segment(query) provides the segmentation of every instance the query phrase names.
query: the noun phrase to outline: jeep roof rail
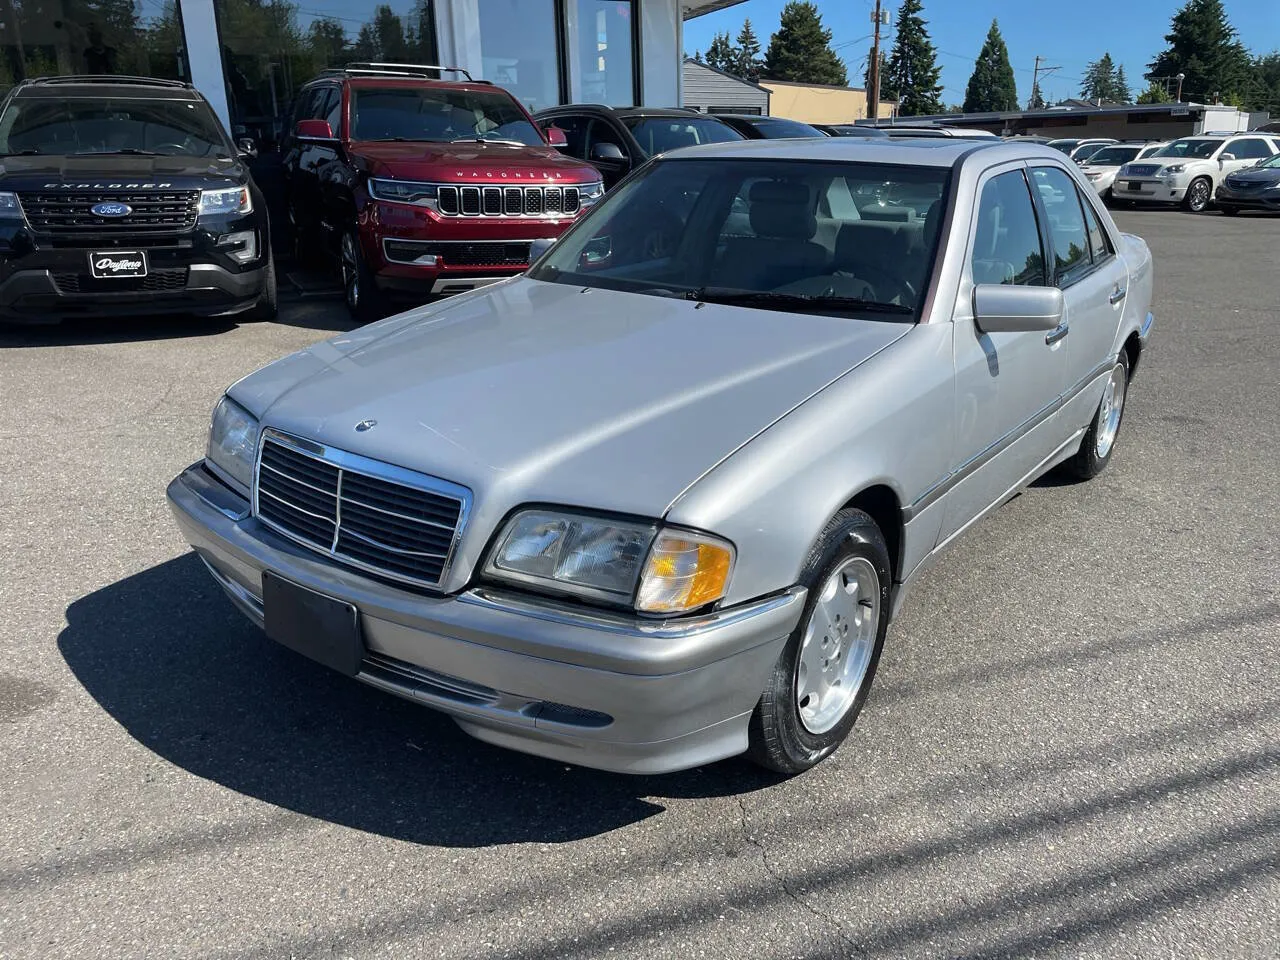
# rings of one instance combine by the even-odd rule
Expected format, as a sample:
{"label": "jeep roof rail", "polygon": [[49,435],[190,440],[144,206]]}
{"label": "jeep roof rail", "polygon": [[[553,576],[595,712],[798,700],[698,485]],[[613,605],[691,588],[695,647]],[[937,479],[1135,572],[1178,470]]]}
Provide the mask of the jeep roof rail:
{"label": "jeep roof rail", "polygon": [[435,79],[429,75],[447,72],[460,74],[469,82],[490,83],[484,80],[476,81],[469,72],[462,68],[438,65],[373,62],[352,62],[339,67],[323,71],[321,75],[374,76],[416,76],[428,79]]}
{"label": "jeep roof rail", "polygon": [[191,82],[158,78],[120,75],[66,75],[25,79],[18,85],[93,84],[107,84],[153,86],[183,89],[193,89]]}

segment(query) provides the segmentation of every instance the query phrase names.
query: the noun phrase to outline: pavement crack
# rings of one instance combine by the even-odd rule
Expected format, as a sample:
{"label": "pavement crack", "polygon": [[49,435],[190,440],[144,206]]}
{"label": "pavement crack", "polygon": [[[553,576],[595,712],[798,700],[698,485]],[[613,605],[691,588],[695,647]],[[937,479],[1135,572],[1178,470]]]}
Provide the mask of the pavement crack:
{"label": "pavement crack", "polygon": [[796,890],[783,874],[771,862],[769,852],[763,840],[753,835],[749,827],[747,806],[744,797],[737,797],[740,812],[742,832],[745,841],[759,850],[761,862],[766,872],[778,885],[786,897],[819,920],[823,924],[833,929],[837,937],[851,952],[859,955],[863,954],[855,939],[847,933],[842,923],[835,917],[821,910],[810,903],[801,891]]}

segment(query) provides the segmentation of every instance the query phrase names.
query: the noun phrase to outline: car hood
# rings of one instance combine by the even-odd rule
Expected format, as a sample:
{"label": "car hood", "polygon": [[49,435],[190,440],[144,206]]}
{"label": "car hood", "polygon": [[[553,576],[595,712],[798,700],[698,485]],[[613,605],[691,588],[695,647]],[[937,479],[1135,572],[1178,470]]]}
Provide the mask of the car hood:
{"label": "car hood", "polygon": [[0,174],[6,183],[20,189],[51,189],[61,187],[74,189],[149,188],[196,188],[224,181],[242,183],[247,175],[244,167],[238,160],[173,156],[91,155],[74,156],[12,156],[0,158]]}
{"label": "car hood", "polygon": [[[909,332],[908,324],[782,313],[548,283],[520,277],[320,343],[258,371],[232,387],[231,394],[269,426],[337,448],[466,485],[475,499],[457,575],[463,578],[497,524],[516,506],[537,501],[659,518],[686,488],[731,453],[827,384]],[[364,419],[377,421],[373,429],[354,430]]]}
{"label": "car hood", "polygon": [[1280,183],[1280,167],[1269,167],[1261,169],[1247,169],[1233,173],[1227,179],[1229,183],[1266,184],[1273,184]]}
{"label": "car hood", "polygon": [[593,166],[563,155],[556,148],[467,141],[458,143],[387,142],[360,142],[352,144],[351,153],[369,174],[408,179],[429,179],[443,182],[474,183],[506,180],[510,182],[588,182],[600,180],[600,176]]}

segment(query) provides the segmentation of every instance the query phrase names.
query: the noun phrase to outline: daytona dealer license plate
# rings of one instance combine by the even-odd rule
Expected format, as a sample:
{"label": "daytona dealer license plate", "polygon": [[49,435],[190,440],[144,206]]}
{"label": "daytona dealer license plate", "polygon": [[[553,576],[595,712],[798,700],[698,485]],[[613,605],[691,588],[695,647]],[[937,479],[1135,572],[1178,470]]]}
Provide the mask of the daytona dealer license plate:
{"label": "daytona dealer license plate", "polygon": [[90,253],[91,274],[96,279],[123,278],[142,278],[147,276],[148,270],[146,255],[141,251],[111,251]]}

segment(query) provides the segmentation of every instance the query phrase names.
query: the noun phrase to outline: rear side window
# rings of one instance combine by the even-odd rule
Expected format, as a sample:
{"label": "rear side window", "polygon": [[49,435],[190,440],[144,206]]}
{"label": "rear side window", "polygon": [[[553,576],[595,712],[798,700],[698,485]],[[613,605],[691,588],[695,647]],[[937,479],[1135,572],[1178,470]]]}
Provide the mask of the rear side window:
{"label": "rear side window", "polygon": [[1259,138],[1246,138],[1232,143],[1226,148],[1226,152],[1231,152],[1238,159],[1261,159],[1271,156],[1271,151],[1265,141]]}
{"label": "rear side window", "polygon": [[1090,248],[1086,226],[1075,184],[1064,171],[1051,167],[1042,167],[1033,170],[1033,176],[1047,215],[1053,250],[1057,285],[1064,287],[1070,285],[1091,268]]}
{"label": "rear side window", "polygon": [[322,118],[327,121],[331,130],[335,136],[340,135],[340,126],[342,95],[341,90],[337,88],[330,88],[322,106]]}
{"label": "rear side window", "polygon": [[1016,170],[992,177],[984,186],[980,199],[971,267],[974,283],[983,283],[1046,286],[1045,264],[1038,222],[1026,179],[1022,171]]}
{"label": "rear side window", "polygon": [[1108,236],[1102,227],[1091,204],[1081,195],[1080,201],[1085,217],[1088,234],[1092,260],[1095,265],[1107,260],[1113,253]]}

